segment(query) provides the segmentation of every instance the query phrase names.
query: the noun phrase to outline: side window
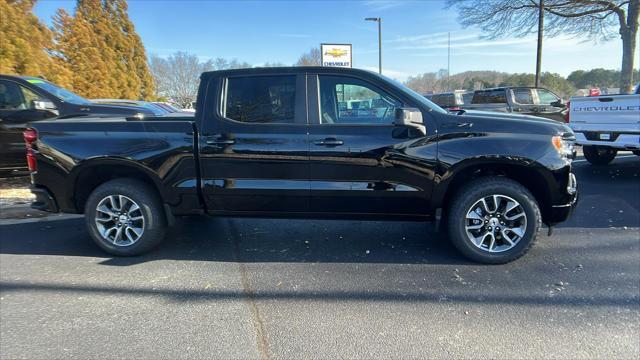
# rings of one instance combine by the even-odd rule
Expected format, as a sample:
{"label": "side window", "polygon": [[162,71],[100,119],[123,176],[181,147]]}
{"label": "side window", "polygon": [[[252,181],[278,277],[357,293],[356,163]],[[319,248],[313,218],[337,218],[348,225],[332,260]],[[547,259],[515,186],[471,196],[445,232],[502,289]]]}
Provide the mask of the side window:
{"label": "side window", "polygon": [[295,103],[296,81],[295,76],[254,76],[246,77],[228,78],[227,83],[225,102],[225,117],[237,121],[251,123],[295,123]]}
{"label": "side window", "polygon": [[400,102],[376,87],[363,81],[354,78],[335,76],[326,76],[320,75],[320,111],[322,124],[392,124],[395,116],[395,109],[403,106]]}
{"label": "side window", "polygon": [[521,88],[517,89],[512,90],[514,98],[514,101],[519,104],[525,105],[529,105],[534,104],[532,93],[532,90],[527,88]]}
{"label": "side window", "polygon": [[488,93],[488,103],[498,103],[502,104],[507,102],[505,92],[505,90],[493,90]]}
{"label": "side window", "polygon": [[550,105],[550,104],[559,100],[557,96],[551,92],[545,89],[537,89],[538,97],[541,105]]}
{"label": "side window", "polygon": [[10,81],[0,81],[0,110],[20,110],[29,109],[31,102],[27,100],[23,92],[23,88],[18,84],[14,82]]}

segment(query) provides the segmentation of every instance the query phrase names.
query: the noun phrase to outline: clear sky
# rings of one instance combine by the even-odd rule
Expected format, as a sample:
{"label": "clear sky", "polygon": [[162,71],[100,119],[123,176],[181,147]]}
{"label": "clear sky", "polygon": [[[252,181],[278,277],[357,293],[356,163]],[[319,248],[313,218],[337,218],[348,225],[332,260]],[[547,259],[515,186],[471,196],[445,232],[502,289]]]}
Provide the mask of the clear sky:
{"label": "clear sky", "polygon": [[[435,71],[447,67],[447,33],[451,33],[451,74],[469,70],[491,70],[534,73],[535,69],[535,37],[489,40],[481,39],[479,29],[460,27],[455,10],[445,8],[444,1],[436,0],[413,1],[246,1],[183,1],[129,0],[129,14],[149,54],[165,56],[177,51],[186,51],[195,54],[204,60],[217,57],[234,58],[256,65],[268,62],[294,63],[301,54],[322,43],[353,43],[353,67],[377,70],[377,23],[364,21],[364,17],[383,17],[383,72],[387,75],[402,80],[411,75]],[[573,70],[598,68],[619,69],[621,60],[621,40],[616,39],[603,43],[586,42],[582,39],[554,38],[545,40],[542,70],[568,75]],[[76,1],[39,0],[34,13],[51,26],[51,17],[59,7],[72,12]]]}

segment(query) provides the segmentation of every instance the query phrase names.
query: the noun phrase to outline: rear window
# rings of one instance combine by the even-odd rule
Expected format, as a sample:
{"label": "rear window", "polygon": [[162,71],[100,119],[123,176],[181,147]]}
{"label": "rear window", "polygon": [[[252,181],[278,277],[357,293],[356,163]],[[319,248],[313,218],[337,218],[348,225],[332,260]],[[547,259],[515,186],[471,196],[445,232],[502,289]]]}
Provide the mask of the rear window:
{"label": "rear window", "polygon": [[237,121],[251,123],[295,123],[295,102],[296,80],[295,76],[255,76],[248,77],[229,78],[227,82],[225,105],[225,117]]}
{"label": "rear window", "polygon": [[473,97],[472,103],[475,104],[498,103],[506,103],[507,101],[506,99],[505,90],[490,90],[488,91],[480,91],[475,93]]}

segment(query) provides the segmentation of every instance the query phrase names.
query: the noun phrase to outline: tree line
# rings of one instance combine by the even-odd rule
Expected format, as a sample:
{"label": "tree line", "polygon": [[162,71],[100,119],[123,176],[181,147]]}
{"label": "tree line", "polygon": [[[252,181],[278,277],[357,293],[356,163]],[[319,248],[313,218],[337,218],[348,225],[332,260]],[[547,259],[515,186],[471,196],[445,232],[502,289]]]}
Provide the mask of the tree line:
{"label": "tree line", "polygon": [[60,8],[53,18],[53,26],[50,30],[33,14],[34,0],[0,0],[0,34],[0,73],[40,76],[70,89],[88,98],[111,98],[150,99],[155,97],[154,81],[148,66],[146,53],[141,40],[127,14],[127,4],[125,0],[78,0],[73,15]]}
{"label": "tree line", "polygon": [[[500,86],[535,86],[535,74],[527,73],[510,73],[494,71],[469,71],[447,76],[447,70],[443,69],[436,72],[430,72],[410,77],[405,81],[405,85],[422,94],[445,92],[455,90],[465,90],[469,91]],[[541,86],[547,88],[563,98],[574,96],[579,89],[600,88],[619,88],[620,71],[597,68],[590,70],[576,70],[569,74],[566,78],[558,74],[544,71],[541,76]],[[633,76],[637,79],[640,74],[638,70],[634,70]]]}

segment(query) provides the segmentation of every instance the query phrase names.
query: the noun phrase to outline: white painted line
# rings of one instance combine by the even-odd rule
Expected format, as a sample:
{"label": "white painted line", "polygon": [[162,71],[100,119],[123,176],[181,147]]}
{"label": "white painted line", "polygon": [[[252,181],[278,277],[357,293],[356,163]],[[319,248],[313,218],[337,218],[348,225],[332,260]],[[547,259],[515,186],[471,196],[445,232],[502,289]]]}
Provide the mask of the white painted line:
{"label": "white painted line", "polygon": [[5,225],[25,224],[32,223],[39,223],[53,221],[57,221],[74,219],[78,219],[84,217],[84,215],[76,214],[60,214],[56,215],[52,215],[44,217],[38,218],[11,219],[0,219],[0,226]]}

